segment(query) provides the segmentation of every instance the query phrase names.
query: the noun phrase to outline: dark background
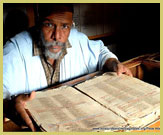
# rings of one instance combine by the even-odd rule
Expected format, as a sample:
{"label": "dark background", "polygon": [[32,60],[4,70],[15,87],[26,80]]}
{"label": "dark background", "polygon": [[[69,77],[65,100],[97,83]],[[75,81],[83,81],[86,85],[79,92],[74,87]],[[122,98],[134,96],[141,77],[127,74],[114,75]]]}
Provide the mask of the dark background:
{"label": "dark background", "polygon": [[[121,13],[122,14],[120,31],[117,34],[118,52],[119,55],[122,56],[121,59],[122,61],[133,57],[147,53],[160,52],[160,4],[123,4],[124,7]],[[128,29],[123,29],[123,28],[127,28]]]}
{"label": "dark background", "polygon": [[[158,3],[132,3],[134,4],[126,3],[115,3],[109,4],[111,3],[104,3],[106,4],[101,4],[101,6],[106,6],[111,7],[115,9],[115,12],[109,13],[108,14],[114,17],[116,13],[119,16],[118,23],[116,30],[114,33],[107,37],[102,38],[98,38],[104,41],[105,45],[112,45],[112,46],[110,50],[114,52],[118,57],[120,61],[124,61],[143,54],[150,53],[160,52],[160,4]],[[35,24],[37,16],[36,4],[9,4],[5,3],[7,4],[3,4],[4,13],[4,21],[3,19],[4,27],[4,31],[3,35],[4,39],[4,43],[11,37],[15,35],[15,34],[28,28],[28,27],[32,27]]]}

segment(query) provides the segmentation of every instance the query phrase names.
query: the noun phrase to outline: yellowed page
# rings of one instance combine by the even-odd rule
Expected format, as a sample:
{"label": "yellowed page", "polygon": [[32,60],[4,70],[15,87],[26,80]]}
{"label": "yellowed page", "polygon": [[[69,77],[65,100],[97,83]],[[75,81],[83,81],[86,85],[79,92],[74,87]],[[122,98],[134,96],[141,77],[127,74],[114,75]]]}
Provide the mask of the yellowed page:
{"label": "yellowed page", "polygon": [[36,94],[36,98],[33,100],[27,103],[27,108],[38,125],[46,131],[95,131],[99,130],[96,128],[101,128],[108,127],[106,128],[119,127],[123,127],[127,125],[126,121],[120,117],[119,117],[111,111],[102,106],[95,101],[75,89],[71,87],[65,87],[61,87],[57,89],[50,90],[42,92],[37,92]]}
{"label": "yellowed page", "polygon": [[87,81],[76,86],[78,89],[87,94],[114,112],[118,115],[122,117],[127,121],[130,126],[135,126],[137,127],[146,125],[158,118],[159,118],[160,112],[160,88],[150,84],[144,82],[138,79],[125,75],[117,76],[117,74],[112,72],[108,73],[106,73],[103,75]]}

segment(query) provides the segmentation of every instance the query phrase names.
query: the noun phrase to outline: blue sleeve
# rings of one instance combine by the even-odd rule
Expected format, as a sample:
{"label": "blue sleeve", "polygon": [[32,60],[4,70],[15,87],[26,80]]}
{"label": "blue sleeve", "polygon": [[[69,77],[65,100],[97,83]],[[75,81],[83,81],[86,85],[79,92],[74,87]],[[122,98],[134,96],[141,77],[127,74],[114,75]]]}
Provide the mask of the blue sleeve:
{"label": "blue sleeve", "polygon": [[[18,50],[16,46],[13,42],[7,42],[5,46],[4,45],[3,54],[3,98],[8,98],[13,95],[17,94],[17,90],[21,88],[23,85],[23,84],[25,77],[24,73],[24,67]],[[20,77],[21,76],[22,76],[21,78],[24,78],[23,80],[20,80]]]}
{"label": "blue sleeve", "polygon": [[117,59],[116,55],[111,52],[106,46],[104,46],[103,42],[100,40],[95,40],[97,41],[91,40],[89,40],[89,48],[91,49],[89,49],[92,53],[93,55],[94,53],[95,60],[96,58],[98,64],[96,65],[98,65],[98,69],[101,70],[102,70],[103,66],[105,63],[107,59],[111,58],[115,58]]}
{"label": "blue sleeve", "polygon": [[104,63],[105,65],[106,60],[110,58],[114,58],[118,59],[115,54],[114,54],[105,46],[104,45],[102,41],[98,41],[100,42],[100,49],[99,62],[99,69],[102,70]]}
{"label": "blue sleeve", "polygon": [[[89,40],[87,36],[86,35],[82,33],[77,31],[76,29],[73,29],[72,28],[70,36],[71,35],[69,38],[71,43],[76,45],[76,47],[78,42],[79,42],[79,45],[82,49],[83,55],[85,62],[88,67],[88,68],[90,71],[91,72],[95,71],[95,69],[102,70],[102,68],[105,63],[107,59],[111,58],[115,58],[117,59],[116,55],[115,55],[105,46],[104,45],[102,41],[100,40]],[[77,41],[78,39],[79,41]]]}

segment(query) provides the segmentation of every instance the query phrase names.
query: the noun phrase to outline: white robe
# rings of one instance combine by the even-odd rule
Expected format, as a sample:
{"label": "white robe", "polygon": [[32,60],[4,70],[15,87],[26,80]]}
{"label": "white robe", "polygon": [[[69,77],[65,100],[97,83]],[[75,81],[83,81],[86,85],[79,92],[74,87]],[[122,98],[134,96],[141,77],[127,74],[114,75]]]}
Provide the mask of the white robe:
{"label": "white robe", "polygon": [[[30,35],[27,31],[24,31],[12,38],[5,45],[3,51],[3,99],[9,98],[13,95],[17,95],[23,93],[29,93],[32,91],[38,90],[47,87],[47,82],[44,70],[39,56],[33,56],[33,48],[32,39]],[[105,62],[109,58],[118,58],[104,46],[102,41],[98,40],[98,41],[89,40],[83,33],[79,32],[75,29],[71,29],[71,31],[68,39],[72,47],[67,49],[67,53],[60,63],[60,82],[72,79],[76,77],[96,71],[97,69],[101,70]]]}

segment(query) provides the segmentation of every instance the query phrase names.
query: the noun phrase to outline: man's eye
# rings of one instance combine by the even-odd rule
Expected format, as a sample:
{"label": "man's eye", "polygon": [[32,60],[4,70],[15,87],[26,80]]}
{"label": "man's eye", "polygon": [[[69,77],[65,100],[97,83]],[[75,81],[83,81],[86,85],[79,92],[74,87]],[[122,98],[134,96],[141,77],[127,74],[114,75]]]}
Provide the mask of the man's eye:
{"label": "man's eye", "polygon": [[69,25],[63,24],[62,27],[64,29],[68,29],[69,27]]}
{"label": "man's eye", "polygon": [[48,27],[52,28],[54,26],[50,23],[44,23],[45,26]]}

